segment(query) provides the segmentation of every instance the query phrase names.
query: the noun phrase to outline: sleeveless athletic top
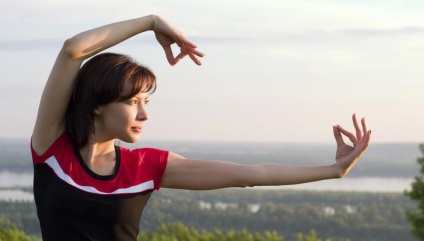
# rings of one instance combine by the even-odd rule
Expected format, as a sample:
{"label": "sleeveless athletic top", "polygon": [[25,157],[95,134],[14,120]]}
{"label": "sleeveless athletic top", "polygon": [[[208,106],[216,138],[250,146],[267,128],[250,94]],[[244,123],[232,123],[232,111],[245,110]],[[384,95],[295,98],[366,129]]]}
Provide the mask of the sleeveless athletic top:
{"label": "sleeveless athletic top", "polygon": [[162,177],[167,164],[168,152],[161,150],[149,148],[144,148],[132,150],[120,147],[115,147],[116,153],[116,166],[113,174],[106,176],[97,175],[86,166],[79,153],[70,142],[65,131],[42,156],[38,156],[31,146],[31,150],[34,167],[34,195],[43,238],[44,241],[87,241],[136,241],[139,229],[139,225],[142,212],[153,190],[159,190]]}

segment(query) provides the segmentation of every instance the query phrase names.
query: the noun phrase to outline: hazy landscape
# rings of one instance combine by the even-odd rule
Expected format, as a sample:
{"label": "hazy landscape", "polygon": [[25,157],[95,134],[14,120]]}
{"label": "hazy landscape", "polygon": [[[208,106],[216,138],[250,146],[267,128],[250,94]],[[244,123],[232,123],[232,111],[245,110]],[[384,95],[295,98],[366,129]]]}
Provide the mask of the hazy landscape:
{"label": "hazy landscape", "polygon": [[[328,180],[315,183],[290,186],[222,190],[203,192],[191,192],[165,189],[154,194],[145,211],[141,225],[141,230],[155,230],[163,224],[170,224],[180,222],[189,227],[210,232],[218,230],[225,232],[245,229],[251,232],[264,232],[268,230],[275,230],[287,240],[295,240],[297,233],[308,233],[312,230],[316,230],[320,237],[342,240],[415,240],[410,233],[410,228],[405,216],[405,212],[414,210],[416,206],[403,195],[403,191],[409,187],[410,183],[419,172],[416,160],[420,155],[417,143],[381,143],[371,145],[368,151],[347,178],[336,180]],[[270,143],[200,142],[171,142],[153,141],[130,145],[123,143],[116,143],[131,148],[146,146],[170,150],[190,158],[201,159],[225,160],[243,163],[271,162],[298,165],[323,165],[332,163],[335,149],[333,144]],[[0,216],[10,220],[27,233],[39,237],[40,233],[32,196],[32,167],[28,140],[0,140]]]}
{"label": "hazy landscape", "polygon": [[[151,147],[169,150],[190,158],[197,159],[224,160],[242,163],[282,163],[296,165],[325,165],[333,163],[335,144],[291,143],[262,143],[240,142],[187,142],[165,141],[144,141],[136,144],[130,144],[118,142],[117,144],[128,148]],[[364,156],[346,178],[339,180],[329,180],[296,186],[276,187],[261,187],[265,189],[278,189],[351,191],[394,192],[402,192],[419,172],[416,160],[420,155],[417,143],[377,143],[371,145]],[[11,190],[15,187],[27,187],[32,185],[32,165],[29,146],[30,140],[8,140],[0,139],[0,188],[4,189],[0,193],[0,198],[5,199],[9,195],[17,197],[25,194]]]}

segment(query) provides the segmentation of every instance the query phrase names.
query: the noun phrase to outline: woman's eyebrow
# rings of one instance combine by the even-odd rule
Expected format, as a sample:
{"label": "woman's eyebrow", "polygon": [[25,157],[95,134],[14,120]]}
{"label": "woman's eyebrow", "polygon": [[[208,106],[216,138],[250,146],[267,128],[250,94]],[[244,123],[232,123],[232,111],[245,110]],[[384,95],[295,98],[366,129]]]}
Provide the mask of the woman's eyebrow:
{"label": "woman's eyebrow", "polygon": [[133,97],[139,98],[146,99],[150,97],[150,95],[144,93],[140,93],[138,94]]}

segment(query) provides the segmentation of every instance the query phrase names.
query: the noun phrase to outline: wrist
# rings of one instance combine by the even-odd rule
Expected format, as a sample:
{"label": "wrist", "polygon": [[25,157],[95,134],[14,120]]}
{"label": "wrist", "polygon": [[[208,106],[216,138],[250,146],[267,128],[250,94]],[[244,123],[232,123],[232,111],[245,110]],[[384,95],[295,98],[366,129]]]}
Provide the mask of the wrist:
{"label": "wrist", "polygon": [[159,16],[155,14],[150,14],[148,17],[151,22],[150,30],[154,31],[155,29],[156,24],[158,20]]}
{"label": "wrist", "polygon": [[142,18],[146,18],[148,20],[149,24],[148,26],[149,26],[148,30],[150,30],[154,31],[156,22],[158,17],[158,16],[154,14],[149,14],[151,15],[148,15]]}
{"label": "wrist", "polygon": [[332,169],[332,174],[333,178],[342,178],[345,174],[345,173],[337,164],[337,163],[334,164],[329,167]]}

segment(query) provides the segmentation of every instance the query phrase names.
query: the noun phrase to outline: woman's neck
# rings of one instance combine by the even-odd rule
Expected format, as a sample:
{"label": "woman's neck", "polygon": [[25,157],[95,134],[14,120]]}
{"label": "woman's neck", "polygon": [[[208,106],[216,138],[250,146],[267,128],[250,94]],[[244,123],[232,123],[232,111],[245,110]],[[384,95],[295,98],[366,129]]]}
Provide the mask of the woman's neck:
{"label": "woman's neck", "polygon": [[86,165],[90,170],[99,175],[110,175],[114,173],[116,162],[116,155],[115,151],[114,140],[109,141],[100,143],[96,142],[92,142],[88,144],[80,149],[80,153],[83,160]]}

